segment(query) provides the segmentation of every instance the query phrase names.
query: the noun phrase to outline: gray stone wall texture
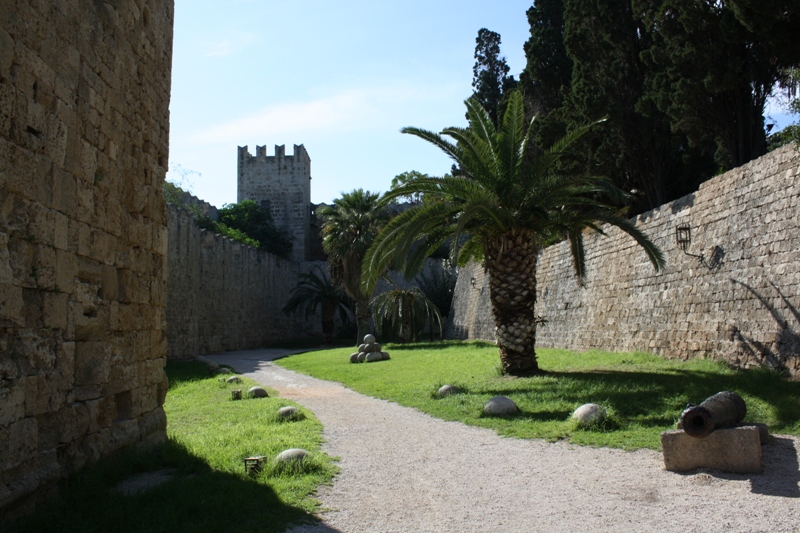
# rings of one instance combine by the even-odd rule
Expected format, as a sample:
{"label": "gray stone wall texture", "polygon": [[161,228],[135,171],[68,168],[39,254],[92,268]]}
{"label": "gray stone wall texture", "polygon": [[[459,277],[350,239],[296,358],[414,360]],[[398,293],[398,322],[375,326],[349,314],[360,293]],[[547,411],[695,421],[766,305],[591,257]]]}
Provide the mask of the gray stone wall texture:
{"label": "gray stone wall texture", "polygon": [[[299,273],[311,271],[315,263],[290,261],[239,243],[228,238],[199,228],[187,210],[168,205],[168,269],[166,318],[167,322],[168,357],[172,359],[187,359],[198,355],[240,349],[261,347],[281,341],[296,338],[322,337],[320,314],[312,315],[307,321],[302,314],[287,316],[280,312],[289,300],[291,289],[297,284]],[[326,263],[319,263],[326,273]]]}
{"label": "gray stone wall texture", "polygon": [[287,156],[283,145],[275,145],[275,156],[266,156],[266,146],[256,146],[256,156],[251,156],[247,146],[238,148],[238,186],[237,201],[253,200],[264,206],[268,206],[277,225],[289,230],[294,239],[291,260],[302,261],[310,257],[308,249],[311,245],[310,232],[311,208],[310,193],[310,170],[311,160],[303,145],[294,145],[294,155]]}
{"label": "gray stone wall texture", "polygon": [[166,392],[164,310],[166,303],[166,213],[160,190],[167,167],[173,14],[172,0],[119,0],[112,2],[0,1],[0,523],[32,508],[38,499],[52,494],[59,479],[124,446],[164,440],[166,423],[162,403]]}
{"label": "gray stone wall texture", "polygon": [[[655,272],[641,249],[628,236],[611,227],[606,238],[594,233],[585,235],[588,278],[583,288],[577,282],[566,242],[547,248],[540,256],[537,271],[537,312],[550,320],[537,331],[537,346],[578,350],[645,351],[671,358],[711,357],[744,367],[759,365],[788,369],[794,377],[800,375],[800,196],[800,151],[794,146],[786,146],[708,181],[695,193],[638,216],[633,221],[664,251],[668,266],[660,273]],[[481,267],[473,264],[460,271],[448,337],[494,340],[488,290]],[[705,265],[697,258],[685,255],[675,240],[678,225],[691,226],[689,253],[705,256]],[[476,277],[476,289],[471,288],[471,277]]]}

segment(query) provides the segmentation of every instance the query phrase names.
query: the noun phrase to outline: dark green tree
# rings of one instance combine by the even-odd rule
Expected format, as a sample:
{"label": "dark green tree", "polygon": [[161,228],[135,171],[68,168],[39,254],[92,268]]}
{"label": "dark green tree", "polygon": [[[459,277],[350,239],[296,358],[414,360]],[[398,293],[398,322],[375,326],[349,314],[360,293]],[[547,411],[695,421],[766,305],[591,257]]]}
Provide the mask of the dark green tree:
{"label": "dark green tree", "polygon": [[527,62],[525,71],[520,75],[520,85],[524,95],[529,116],[538,115],[545,116],[562,105],[564,95],[571,85],[573,64],[564,44],[564,0],[537,0],[527,13],[531,36],[524,46]]}
{"label": "dark green tree", "polygon": [[505,106],[503,96],[516,87],[517,83],[513,76],[508,76],[509,68],[504,57],[500,55],[501,35],[482,27],[478,32],[474,56],[476,61],[473,70],[473,96],[489,113],[493,123],[497,125]]}
{"label": "dark green tree", "polygon": [[[412,179],[423,177],[430,177],[426,174],[424,174],[417,171],[408,171],[397,175],[392,179],[390,188],[394,189],[403,186]],[[399,199],[408,201],[414,203],[421,202],[424,196],[420,193],[416,193],[400,198]]]}
{"label": "dark green tree", "polygon": [[387,338],[404,343],[418,340],[427,324],[432,338],[436,327],[442,334],[442,317],[438,308],[423,292],[416,288],[406,289],[395,288],[377,295],[372,301],[373,317],[377,332],[382,338]]}
{"label": "dark green tree", "polygon": [[307,273],[300,274],[298,283],[291,291],[289,300],[281,311],[286,315],[302,312],[306,319],[320,308],[321,314],[323,335],[326,343],[331,344],[333,336],[336,315],[338,311],[341,322],[345,324],[349,322],[351,311],[346,294],[341,288],[333,284],[319,265],[315,265],[314,269]]}
{"label": "dark green tree", "polygon": [[391,220],[376,239],[364,258],[362,280],[365,293],[372,290],[389,263],[401,268],[408,274],[419,272],[426,257],[450,238],[453,245],[453,254],[461,265],[473,257],[482,261],[489,277],[490,299],[503,372],[517,376],[530,376],[540,372],[534,346],[537,320],[534,311],[536,296],[536,259],[542,244],[559,234],[570,241],[577,276],[585,278],[584,229],[598,229],[601,223],[614,224],[629,234],[640,244],[657,269],[665,263],[662,254],[646,236],[597,197],[604,192],[616,192],[605,179],[576,175],[559,175],[551,172],[552,167],[564,154],[569,145],[587,131],[588,127],[575,130],[532,162],[526,161],[527,146],[531,137],[531,122],[526,120],[522,97],[518,90],[509,95],[508,106],[499,127],[493,125],[489,113],[474,98],[467,101],[469,128],[447,128],[440,134],[416,128],[403,128],[403,132],[417,136],[439,147],[459,165],[465,175],[436,178],[419,178],[386,194],[387,199],[415,192],[434,192],[445,200],[440,203],[414,206]]}
{"label": "dark green tree", "polygon": [[781,78],[782,69],[800,62],[800,47],[797,43],[796,30],[800,25],[800,9],[796,4],[771,0],[765,2],[746,0],[711,0],[687,2],[682,0],[633,0],[632,5],[643,21],[645,30],[654,42],[642,56],[646,65],[654,74],[649,94],[656,107],[669,116],[673,130],[685,133],[692,144],[714,153],[715,161],[722,170],[742,165],[766,152],[766,138],[763,115],[765,102]]}
{"label": "dark green tree", "polygon": [[671,131],[669,117],[644,98],[650,78],[640,56],[652,46],[650,37],[631,9],[630,0],[567,0],[565,12],[564,44],[573,64],[571,83],[557,115],[569,129],[603,117],[608,119],[581,141],[581,151],[584,155],[584,172],[608,176],[622,190],[638,192],[638,203],[633,207],[638,211],[650,209],[695,190],[703,176],[713,171],[708,158],[705,167],[689,148],[685,135]]}
{"label": "dark green tree", "polygon": [[341,285],[354,302],[357,328],[357,339],[362,339],[369,332],[370,318],[370,301],[375,287],[365,288],[361,283],[362,263],[365,255],[387,218],[386,211],[379,206],[378,201],[379,195],[362,189],[357,189],[334,200],[332,204],[319,210],[318,214],[322,219],[321,233],[323,240],[323,248],[329,257],[329,269],[333,282]]}
{"label": "dark green tree", "polygon": [[227,204],[219,210],[219,219],[217,223],[242,233],[256,242],[259,248],[284,258],[290,255],[292,248],[292,240],[288,231],[275,225],[270,211],[262,207],[253,200],[245,200],[239,203]]}

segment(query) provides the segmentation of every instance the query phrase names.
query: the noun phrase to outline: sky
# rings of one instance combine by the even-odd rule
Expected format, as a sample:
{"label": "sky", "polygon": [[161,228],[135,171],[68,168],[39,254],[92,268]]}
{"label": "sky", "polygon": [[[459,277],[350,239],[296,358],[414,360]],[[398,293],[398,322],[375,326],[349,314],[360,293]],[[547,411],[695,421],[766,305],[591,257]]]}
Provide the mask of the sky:
{"label": "sky", "polygon": [[236,202],[237,147],[246,145],[254,156],[256,145],[267,145],[267,155],[274,155],[274,145],[286,145],[287,155],[293,152],[293,144],[303,144],[311,157],[311,198],[313,203],[328,202],[357,187],[380,192],[388,190],[393,177],[410,169],[438,176],[450,170],[451,161],[435,147],[418,138],[398,132],[405,125],[435,130],[466,124],[464,100],[470,96],[477,30],[485,27],[502,35],[502,52],[514,74],[522,71],[525,64],[523,45],[530,34],[525,13],[532,0],[338,0],[225,0],[177,0],[175,9],[169,179],[191,189],[193,194],[215,205]]}
{"label": "sky", "polygon": [[[254,156],[256,145],[267,145],[267,155],[274,155],[274,145],[285,145],[288,156],[296,143],[304,145],[311,158],[311,201],[329,203],[344,192],[360,188],[376,192],[387,191],[394,175],[413,170],[437,176],[449,171],[452,162],[439,150],[421,139],[398,132],[405,125],[433,130],[466,125],[464,100],[470,96],[477,30],[485,27],[502,35],[501,52],[516,77],[525,65],[523,45],[530,35],[525,13],[532,0],[228,0],[176,0],[172,79],[169,179],[215,206],[236,202],[237,147],[246,145]],[[768,111],[782,126],[789,121],[775,105]]]}

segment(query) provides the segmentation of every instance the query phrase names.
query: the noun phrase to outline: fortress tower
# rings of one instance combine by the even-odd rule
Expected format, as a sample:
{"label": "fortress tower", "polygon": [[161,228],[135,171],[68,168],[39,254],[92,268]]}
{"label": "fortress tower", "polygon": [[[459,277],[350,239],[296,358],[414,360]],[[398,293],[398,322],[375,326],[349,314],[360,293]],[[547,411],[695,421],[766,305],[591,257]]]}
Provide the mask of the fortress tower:
{"label": "fortress tower", "polygon": [[254,200],[264,207],[269,208],[277,225],[289,230],[294,240],[291,258],[296,261],[304,261],[308,255],[307,249],[310,245],[310,226],[312,206],[310,200],[310,159],[303,145],[294,145],[294,155],[286,156],[284,145],[275,145],[275,156],[266,156],[266,146],[256,146],[256,156],[251,156],[247,146],[238,147],[238,188],[237,201]]}

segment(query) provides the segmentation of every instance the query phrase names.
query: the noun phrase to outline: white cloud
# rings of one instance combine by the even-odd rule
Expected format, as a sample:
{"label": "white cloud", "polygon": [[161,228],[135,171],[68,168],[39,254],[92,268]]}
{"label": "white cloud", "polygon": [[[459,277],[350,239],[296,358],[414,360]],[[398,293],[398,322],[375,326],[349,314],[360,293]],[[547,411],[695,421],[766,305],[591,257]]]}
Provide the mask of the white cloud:
{"label": "white cloud", "polygon": [[205,45],[206,52],[203,56],[207,57],[227,57],[245,48],[256,41],[254,34],[250,33],[245,33],[234,39],[226,39],[215,42],[207,42]]}
{"label": "white cloud", "polygon": [[417,87],[394,85],[389,87],[345,90],[336,94],[307,101],[288,102],[267,107],[250,116],[240,118],[204,129],[190,137],[190,142],[198,144],[225,143],[241,143],[246,139],[284,136],[288,133],[313,132],[342,132],[380,127],[390,124],[392,128],[397,128],[396,122],[403,117],[402,126],[406,123],[409,116],[409,108],[416,108],[440,101],[453,102],[454,87]]}

